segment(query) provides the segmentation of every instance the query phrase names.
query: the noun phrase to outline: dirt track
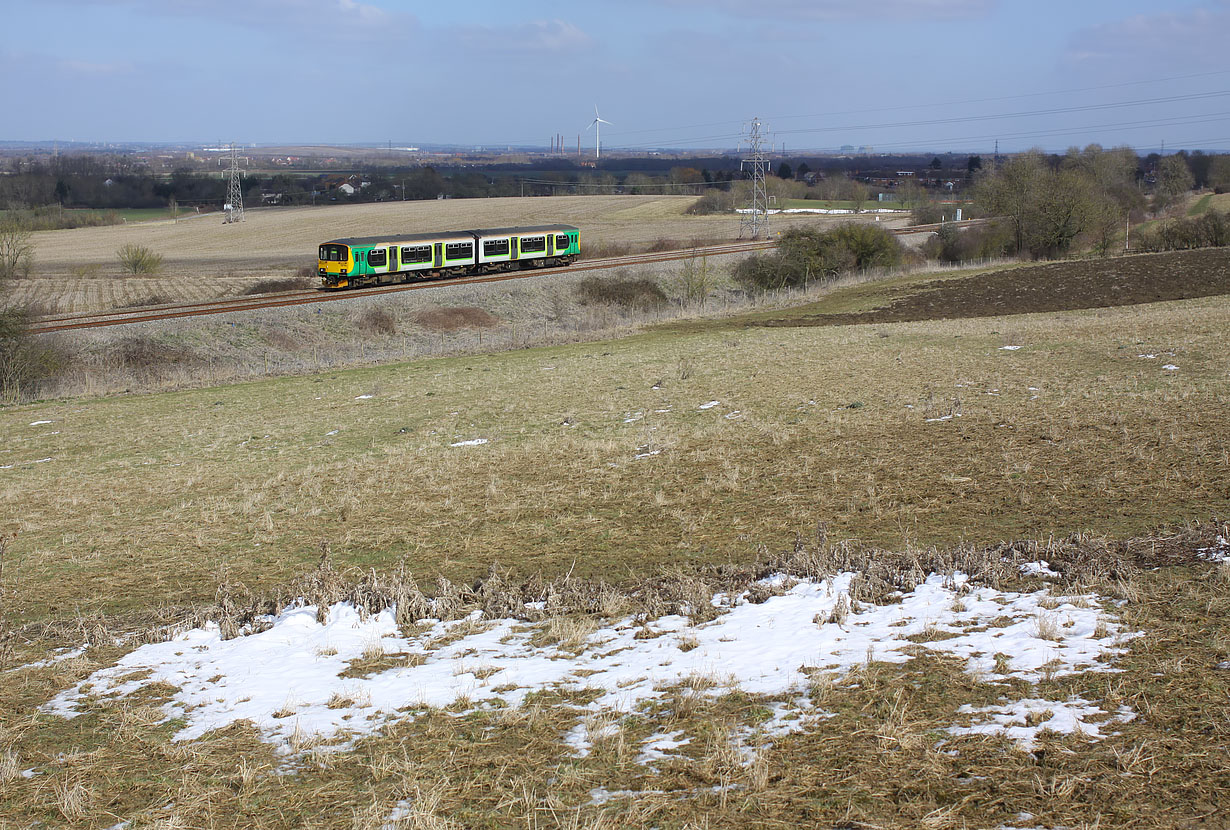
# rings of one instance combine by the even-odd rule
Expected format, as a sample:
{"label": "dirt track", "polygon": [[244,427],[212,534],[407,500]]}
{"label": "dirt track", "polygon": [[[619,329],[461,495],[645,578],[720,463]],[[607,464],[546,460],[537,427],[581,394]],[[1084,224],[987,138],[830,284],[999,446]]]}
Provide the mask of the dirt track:
{"label": "dirt track", "polygon": [[1183,299],[1230,293],[1230,249],[1221,248],[1070,262],[1060,262],[999,270],[970,277],[942,279],[912,287],[911,292],[880,308],[860,313],[814,314],[768,319],[759,325],[778,326],[800,326],[898,322],[979,317],[1119,306]]}

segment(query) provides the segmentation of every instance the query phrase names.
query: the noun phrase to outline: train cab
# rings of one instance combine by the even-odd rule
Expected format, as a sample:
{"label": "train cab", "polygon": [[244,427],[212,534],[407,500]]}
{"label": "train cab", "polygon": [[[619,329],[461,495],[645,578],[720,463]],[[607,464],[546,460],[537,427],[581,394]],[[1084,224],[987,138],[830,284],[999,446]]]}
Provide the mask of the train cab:
{"label": "train cab", "polygon": [[355,272],[355,266],[350,246],[336,242],[330,242],[320,245],[318,255],[318,271],[323,287],[330,288],[346,288],[350,283],[350,278]]}

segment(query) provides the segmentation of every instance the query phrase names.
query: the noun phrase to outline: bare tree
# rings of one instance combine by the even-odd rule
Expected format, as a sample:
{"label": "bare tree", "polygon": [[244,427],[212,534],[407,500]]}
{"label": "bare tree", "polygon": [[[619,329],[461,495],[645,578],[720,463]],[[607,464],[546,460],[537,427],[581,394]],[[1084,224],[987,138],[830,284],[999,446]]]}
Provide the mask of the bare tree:
{"label": "bare tree", "polygon": [[0,281],[6,281],[21,276],[28,276],[33,263],[33,245],[31,241],[31,233],[15,218],[10,216],[0,220]]}

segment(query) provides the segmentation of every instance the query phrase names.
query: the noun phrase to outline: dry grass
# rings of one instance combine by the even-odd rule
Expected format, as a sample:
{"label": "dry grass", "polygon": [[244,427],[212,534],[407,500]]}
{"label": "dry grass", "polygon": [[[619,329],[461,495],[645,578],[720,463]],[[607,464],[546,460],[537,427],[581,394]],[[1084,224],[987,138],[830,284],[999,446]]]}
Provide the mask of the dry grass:
{"label": "dry grass", "polygon": [[[1229,679],[1191,668],[1228,654],[1227,597],[1192,551],[1228,528],[1211,524],[1179,533],[1120,542],[1084,537],[987,549],[868,551],[844,545],[804,544],[761,567],[807,571],[883,562],[882,577],[905,586],[920,567],[981,565],[980,582],[1021,580],[1015,562],[1044,552],[1065,575],[1060,586],[1105,577],[1129,580],[1141,597],[1122,611],[1129,626],[1147,631],[1116,664],[1119,673],[1045,680],[1033,687],[985,684],[963,672],[959,662],[921,656],[904,666],[870,662],[841,678],[817,676],[810,691],[827,716],[796,735],[769,737],[760,729],[771,702],[725,688],[716,675],[687,677],[661,700],[632,715],[595,714],[583,720],[592,751],[581,759],[560,741],[577,721],[578,699],[538,693],[522,709],[400,718],[349,751],[328,752],[303,735],[298,747],[306,753],[291,773],[241,725],[190,743],[176,743],[148,705],[99,706],[74,722],[38,717],[28,708],[65,681],[39,671],[0,691],[12,769],[34,768],[35,777],[8,776],[0,804],[18,825],[109,826],[119,820],[197,828],[210,823],[259,827],[436,827],[749,826],[1011,826],[1023,811],[1039,826],[1185,826],[1213,810],[1228,783],[1223,758],[1230,749],[1230,726],[1221,710]],[[1030,754],[997,737],[951,737],[945,733],[962,704],[987,705],[1004,693],[1060,700],[1077,693],[1111,711],[1126,704],[1139,716],[1099,742],[1052,735]],[[634,762],[642,743],[661,728],[660,715],[688,743],[650,767]],[[372,576],[341,586],[343,593],[371,592]],[[732,576],[715,567],[706,578],[717,586]],[[666,592],[669,575],[646,583]],[[595,787],[615,795],[595,803]],[[465,603],[493,593],[474,590]],[[313,573],[305,582],[331,581]]]}
{"label": "dry grass", "polygon": [[[17,673],[0,686],[0,815],[16,826],[135,826],[380,827],[400,801],[420,812],[414,822],[496,827],[1001,826],[1027,811],[1037,826],[1190,826],[1218,815],[1228,789],[1230,673],[1214,668],[1230,657],[1230,569],[1192,557],[1227,525],[1184,521],[1229,513],[1224,332],[1230,325],[1228,301],[1216,299],[1046,316],[834,328],[661,330],[625,340],[448,359],[168,394],[43,402],[0,410],[0,502],[10,518],[2,573],[10,668],[89,641],[87,656]],[[903,667],[870,662],[843,678],[814,673],[808,692],[829,717],[766,748],[756,732],[772,702],[725,690],[721,678],[701,676],[664,692],[662,716],[692,741],[655,771],[634,763],[639,744],[661,727],[655,711],[621,717],[612,740],[582,759],[562,743],[586,696],[535,695],[517,710],[394,718],[383,732],[332,754],[300,735],[306,760],[290,774],[250,727],[236,726],[194,742],[171,741],[177,726],[154,717],[170,690],[153,689],[125,706],[101,701],[72,722],[40,715],[37,706],[134,645],[210,615],[222,620],[225,636],[301,595],[318,604],[347,600],[370,612],[396,601],[403,628],[428,615],[458,621],[473,610],[545,624],[557,642],[578,645],[604,615],[689,613],[699,622],[716,613],[706,600],[714,590],[738,590],[770,570],[811,578],[856,568],[855,604],[887,602],[930,572],[962,571],[989,585],[1040,589],[1018,566],[1042,558],[1061,574],[1054,594],[1091,589],[1124,602],[1107,610],[1147,636],[1130,641],[1119,672],[993,685],[948,662],[922,656]],[[1100,743],[1051,736],[1032,754],[996,738],[947,736],[959,705],[987,706],[1006,693],[1057,700],[1075,695],[1138,715]],[[960,396],[960,418],[927,424],[927,408]],[[373,671],[413,657],[374,653],[351,671]],[[1177,372],[1136,355],[1165,352]],[[628,794],[593,804],[595,787]],[[450,446],[480,436],[487,445]],[[660,454],[633,458],[647,444]]]}

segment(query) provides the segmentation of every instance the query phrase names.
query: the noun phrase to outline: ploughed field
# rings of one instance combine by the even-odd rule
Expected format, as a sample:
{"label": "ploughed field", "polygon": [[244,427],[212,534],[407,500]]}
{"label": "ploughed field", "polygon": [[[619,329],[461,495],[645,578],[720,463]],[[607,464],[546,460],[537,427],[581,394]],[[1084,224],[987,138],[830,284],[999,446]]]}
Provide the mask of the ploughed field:
{"label": "ploughed field", "polygon": [[[1230,489],[1229,298],[1216,280],[1226,260],[1199,253],[908,277],[834,288],[809,307],[664,326],[616,340],[439,359],[161,394],[41,402],[0,410],[0,502],[6,515],[0,655],[0,816],[17,826],[494,827],[1003,826],[1216,827],[1230,789]],[[1079,297],[1145,296],[1157,263],[1206,282],[1190,299],[1084,308]],[[901,305],[912,318],[856,317]]]}
{"label": "ploughed field", "polygon": [[972,278],[959,277],[929,281],[910,280],[898,297],[891,287],[870,287],[867,293],[880,292],[876,306],[865,310],[811,313],[809,308],[794,309],[784,318],[765,314],[764,325],[842,325],[856,323],[880,323],[995,316],[1111,307],[1230,294],[1230,248],[1207,249],[1021,266],[989,271]]}

